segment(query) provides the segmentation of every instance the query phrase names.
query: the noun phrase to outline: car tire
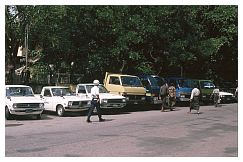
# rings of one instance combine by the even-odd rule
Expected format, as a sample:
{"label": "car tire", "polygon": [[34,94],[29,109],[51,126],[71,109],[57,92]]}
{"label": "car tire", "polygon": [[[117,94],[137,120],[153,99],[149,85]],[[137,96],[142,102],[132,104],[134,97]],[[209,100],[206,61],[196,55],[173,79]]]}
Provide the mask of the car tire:
{"label": "car tire", "polygon": [[62,105],[58,105],[56,111],[57,115],[61,117],[64,116],[65,111]]}
{"label": "car tire", "polygon": [[40,120],[42,115],[43,114],[37,114],[36,117],[37,120]]}
{"label": "car tire", "polygon": [[5,118],[8,120],[12,119],[12,115],[9,110],[8,107],[5,107]]}

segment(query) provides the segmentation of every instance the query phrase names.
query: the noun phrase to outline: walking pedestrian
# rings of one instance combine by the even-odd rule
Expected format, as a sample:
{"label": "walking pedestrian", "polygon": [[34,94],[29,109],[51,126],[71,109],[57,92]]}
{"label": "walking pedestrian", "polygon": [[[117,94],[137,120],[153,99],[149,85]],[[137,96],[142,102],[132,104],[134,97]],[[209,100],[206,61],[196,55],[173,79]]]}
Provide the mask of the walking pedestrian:
{"label": "walking pedestrian", "polygon": [[175,87],[173,83],[170,83],[170,85],[168,89],[168,105],[171,111],[173,111],[173,107],[176,103],[176,91]]}
{"label": "walking pedestrian", "polygon": [[87,122],[90,123],[91,121],[90,119],[93,112],[95,108],[96,108],[98,115],[100,123],[101,122],[105,120],[102,117],[100,109],[100,103],[99,99],[100,101],[99,94],[99,89],[98,84],[99,86],[99,82],[98,80],[94,80],[93,83],[94,83],[94,87],[91,88],[91,98],[92,96],[91,106],[88,111]]}
{"label": "walking pedestrian", "polygon": [[216,86],[212,93],[213,98],[214,102],[214,106],[217,107],[218,107],[218,104],[220,99],[219,94],[219,90],[218,86]]}
{"label": "walking pedestrian", "polygon": [[168,95],[168,85],[166,82],[161,86],[160,91],[160,95],[159,95],[161,100],[162,100],[161,112],[163,112],[166,105],[166,98]]}
{"label": "walking pedestrian", "polygon": [[197,114],[201,113],[199,111],[200,106],[199,101],[200,90],[197,88],[197,85],[195,85],[191,93],[190,102],[190,108],[188,113],[192,113],[191,112],[192,109],[197,110]]}

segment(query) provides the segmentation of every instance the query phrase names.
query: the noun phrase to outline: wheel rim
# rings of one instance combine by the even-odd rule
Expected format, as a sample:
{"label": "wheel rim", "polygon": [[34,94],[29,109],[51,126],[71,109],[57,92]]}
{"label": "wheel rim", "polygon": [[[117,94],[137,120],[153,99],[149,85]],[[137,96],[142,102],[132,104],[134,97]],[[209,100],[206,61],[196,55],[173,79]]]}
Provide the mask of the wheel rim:
{"label": "wheel rim", "polygon": [[59,116],[62,116],[63,112],[63,111],[62,107],[58,107],[57,112]]}

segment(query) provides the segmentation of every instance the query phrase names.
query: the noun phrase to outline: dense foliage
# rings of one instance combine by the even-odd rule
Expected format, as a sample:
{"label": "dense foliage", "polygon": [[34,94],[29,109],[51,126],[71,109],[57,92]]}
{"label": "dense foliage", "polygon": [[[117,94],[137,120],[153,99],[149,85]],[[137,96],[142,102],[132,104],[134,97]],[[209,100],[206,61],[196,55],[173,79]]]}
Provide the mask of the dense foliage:
{"label": "dense foliage", "polygon": [[96,78],[102,79],[106,71],[120,73],[134,74],[143,73],[157,74],[161,76],[176,75],[181,75],[193,78],[209,78],[218,81],[222,79],[230,81],[236,80],[238,76],[238,6],[6,6],[6,63],[15,66],[20,62],[16,55],[18,47],[24,43],[24,37],[26,25],[29,24],[29,48],[31,56],[40,55],[41,59],[36,63],[31,66],[33,72],[41,69],[45,71],[50,70],[48,65],[53,64],[56,71],[78,73],[84,74],[85,78],[90,81]]}

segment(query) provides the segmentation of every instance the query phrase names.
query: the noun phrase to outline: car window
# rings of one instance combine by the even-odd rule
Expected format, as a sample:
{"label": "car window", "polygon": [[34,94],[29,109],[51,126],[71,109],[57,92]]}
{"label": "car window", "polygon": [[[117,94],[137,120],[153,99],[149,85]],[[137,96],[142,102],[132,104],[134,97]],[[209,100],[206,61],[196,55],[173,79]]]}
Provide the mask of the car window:
{"label": "car window", "polygon": [[[109,93],[107,89],[102,85],[98,85],[99,91],[99,93]],[[86,86],[88,93],[91,93],[91,88],[95,86],[93,85],[88,85]]]}
{"label": "car window", "polygon": [[44,92],[44,96],[49,97],[51,97],[51,94],[49,89],[45,89]]}
{"label": "car window", "polygon": [[6,96],[34,96],[32,89],[29,87],[7,87],[6,90]]}
{"label": "car window", "polygon": [[124,86],[139,87],[143,87],[141,82],[139,78],[138,77],[128,76],[122,76],[121,79],[122,85]]}
{"label": "car window", "polygon": [[72,94],[74,93],[68,88],[52,88],[53,97],[54,96],[72,96],[76,94]]}
{"label": "car window", "polygon": [[200,84],[200,86],[204,88],[211,89],[215,88],[215,86],[212,82],[208,81],[201,81]]}
{"label": "car window", "polygon": [[110,84],[120,85],[120,82],[119,77],[111,76],[109,81],[109,85]]}
{"label": "car window", "polygon": [[150,81],[152,86],[161,86],[165,84],[165,80],[162,78],[156,76],[154,77],[150,77]]}
{"label": "car window", "polygon": [[78,91],[78,93],[81,93],[86,94],[86,91],[84,86],[79,86]]}

